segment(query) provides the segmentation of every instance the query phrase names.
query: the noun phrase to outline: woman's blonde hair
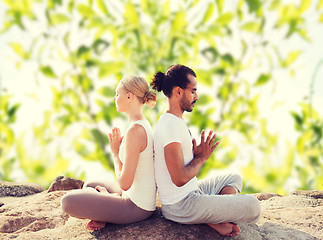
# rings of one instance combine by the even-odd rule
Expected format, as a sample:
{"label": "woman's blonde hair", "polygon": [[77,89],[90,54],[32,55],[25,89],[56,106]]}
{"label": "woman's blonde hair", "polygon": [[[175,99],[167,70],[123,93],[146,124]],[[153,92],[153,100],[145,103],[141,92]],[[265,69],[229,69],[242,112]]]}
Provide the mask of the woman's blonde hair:
{"label": "woman's blonde hair", "polygon": [[139,100],[141,103],[145,104],[151,108],[153,108],[154,107],[156,103],[157,97],[156,93],[150,91],[149,86],[145,79],[144,78],[139,76],[130,75],[122,78],[120,82],[125,89],[126,91],[130,92],[136,96]]}

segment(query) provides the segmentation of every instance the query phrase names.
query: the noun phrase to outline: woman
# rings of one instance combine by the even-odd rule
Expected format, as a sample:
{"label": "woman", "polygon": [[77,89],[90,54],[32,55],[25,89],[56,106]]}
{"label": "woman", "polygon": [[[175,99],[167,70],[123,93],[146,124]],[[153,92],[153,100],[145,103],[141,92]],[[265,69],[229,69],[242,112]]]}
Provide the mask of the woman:
{"label": "woman", "polygon": [[118,224],[127,224],[143,220],[152,215],[156,207],[156,190],[153,165],[153,142],[151,126],[142,113],[142,106],[146,104],[152,107],[156,104],[156,94],[150,91],[147,82],[142,77],[134,76],[126,76],[120,82],[116,89],[116,94],[114,98],[118,112],[125,112],[128,116],[130,124],[123,138],[118,128],[113,128],[112,133],[109,134],[109,140],[114,162],[117,182],[92,182],[84,184],[83,189],[71,191],[70,193],[64,195],[61,202],[63,211],[74,217],[92,220],[87,224],[87,228],[91,230],[98,230],[103,228],[107,222]]}

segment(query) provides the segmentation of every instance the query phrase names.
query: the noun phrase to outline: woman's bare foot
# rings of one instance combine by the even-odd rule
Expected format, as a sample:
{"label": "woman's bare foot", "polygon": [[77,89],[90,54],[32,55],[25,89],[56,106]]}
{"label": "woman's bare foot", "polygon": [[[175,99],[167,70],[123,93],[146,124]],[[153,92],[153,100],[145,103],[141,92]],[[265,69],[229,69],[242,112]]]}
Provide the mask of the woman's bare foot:
{"label": "woman's bare foot", "polygon": [[90,220],[86,226],[87,229],[94,231],[99,230],[104,228],[106,224],[105,222],[96,221],[92,220]]}
{"label": "woman's bare foot", "polygon": [[104,187],[100,186],[96,186],[95,189],[99,192],[104,193],[108,193],[107,189]]}
{"label": "woman's bare foot", "polygon": [[233,237],[237,235],[240,231],[240,229],[238,225],[231,223],[219,223],[217,224],[208,224],[211,228],[215,229],[218,233],[224,236],[228,236]]}
{"label": "woman's bare foot", "polygon": [[[106,222],[97,221],[93,220],[90,220],[86,226],[87,229],[94,231],[99,230],[105,227],[106,223]],[[108,193],[108,192],[105,187],[100,186],[96,186],[95,189],[99,192],[104,193]]]}

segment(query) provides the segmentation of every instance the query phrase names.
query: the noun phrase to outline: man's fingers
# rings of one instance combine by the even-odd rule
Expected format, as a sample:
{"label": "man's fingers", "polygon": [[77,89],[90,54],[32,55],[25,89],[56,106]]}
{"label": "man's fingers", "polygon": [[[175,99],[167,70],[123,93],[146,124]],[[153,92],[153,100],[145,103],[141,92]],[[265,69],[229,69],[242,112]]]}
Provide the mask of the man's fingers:
{"label": "man's fingers", "polygon": [[201,137],[201,143],[200,143],[201,145],[204,141],[205,143],[205,130],[202,130]]}
{"label": "man's fingers", "polygon": [[218,140],[212,147],[211,149],[212,151],[218,146],[220,142]]}
{"label": "man's fingers", "polygon": [[209,144],[211,147],[214,143],[217,135],[214,133],[210,141],[209,140]]}
{"label": "man's fingers", "polygon": [[211,130],[208,135],[206,140],[207,144],[210,140],[213,133],[213,130]]}
{"label": "man's fingers", "polygon": [[196,141],[193,137],[192,141],[193,147],[193,152],[195,150],[196,146]]}

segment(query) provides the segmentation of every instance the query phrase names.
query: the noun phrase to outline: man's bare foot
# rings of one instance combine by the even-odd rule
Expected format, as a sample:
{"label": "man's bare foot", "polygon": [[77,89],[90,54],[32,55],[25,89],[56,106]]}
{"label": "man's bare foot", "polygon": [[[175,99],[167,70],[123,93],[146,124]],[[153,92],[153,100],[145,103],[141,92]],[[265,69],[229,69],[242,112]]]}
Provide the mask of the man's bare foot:
{"label": "man's bare foot", "polygon": [[87,229],[94,231],[99,230],[104,228],[106,224],[105,222],[96,221],[92,220],[90,220],[86,226]]}
{"label": "man's bare foot", "polygon": [[214,229],[220,234],[224,236],[228,236],[232,237],[237,236],[240,231],[240,229],[238,225],[231,223],[220,223],[216,224],[206,224],[208,225],[212,228]]}

